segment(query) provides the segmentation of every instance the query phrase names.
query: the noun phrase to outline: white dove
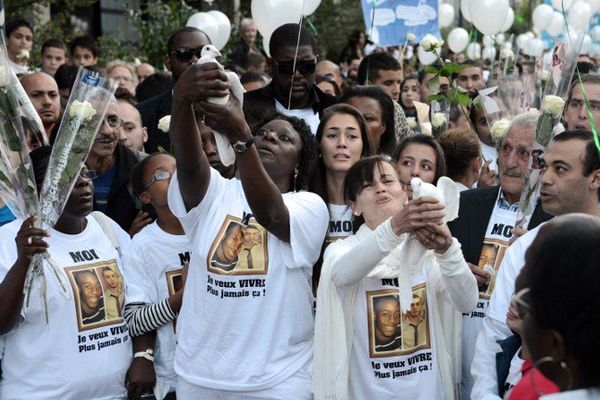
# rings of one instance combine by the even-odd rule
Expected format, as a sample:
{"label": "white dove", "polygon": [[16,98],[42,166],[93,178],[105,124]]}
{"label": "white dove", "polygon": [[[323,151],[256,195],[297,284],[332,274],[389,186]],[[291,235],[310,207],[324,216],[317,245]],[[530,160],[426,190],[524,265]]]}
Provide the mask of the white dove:
{"label": "white dove", "polygon": [[[216,131],[215,132],[215,139],[220,159],[222,163],[226,166],[232,165],[235,161],[235,153],[228,138],[224,135]],[[200,59],[196,63],[201,64],[208,62],[213,62],[217,64],[220,69],[224,70],[224,68],[217,60],[216,58],[222,55],[214,45],[205,45],[202,50]],[[231,85],[230,91],[240,104],[241,107],[243,103],[243,96],[244,90],[236,73],[231,71],[226,71],[227,77]],[[209,102],[214,104],[223,105],[227,103],[229,99],[229,95],[224,97],[212,98],[207,99]]]}
{"label": "white dove", "polygon": [[[421,271],[428,251],[413,235],[404,240],[394,249],[369,273],[369,277],[373,277],[385,279],[398,278],[400,303],[402,313],[409,311],[412,298],[412,287],[413,277]],[[459,190],[455,183],[447,177],[442,177],[438,180],[437,187],[416,177],[411,180],[411,187],[413,191],[413,199],[427,196],[434,197],[444,204],[446,213],[445,222],[451,221],[458,217],[459,199]]]}
{"label": "white dove", "polygon": [[432,7],[427,4],[425,0],[419,0],[418,6],[410,6],[400,5],[396,7],[396,15],[397,19],[403,19],[405,26],[415,26],[427,24],[431,20],[435,20],[437,17],[437,11]]}

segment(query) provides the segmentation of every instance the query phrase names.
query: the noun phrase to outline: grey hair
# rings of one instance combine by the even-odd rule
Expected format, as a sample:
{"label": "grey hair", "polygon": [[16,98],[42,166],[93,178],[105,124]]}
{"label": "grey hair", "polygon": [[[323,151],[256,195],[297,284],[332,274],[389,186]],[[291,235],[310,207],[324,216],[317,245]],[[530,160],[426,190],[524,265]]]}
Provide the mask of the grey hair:
{"label": "grey hair", "polygon": [[255,22],[250,18],[243,18],[241,22],[240,23],[240,29],[242,30],[249,26],[254,25],[255,25]]}
{"label": "grey hair", "polygon": [[[520,114],[513,118],[509,126],[506,137],[510,131],[515,128],[528,129],[532,129],[535,131],[540,114],[540,112],[536,110],[532,110],[527,112]],[[502,145],[503,139],[499,144],[499,146]]]}
{"label": "grey hair", "polygon": [[138,80],[136,71],[132,64],[126,62],[118,59],[116,59],[111,61],[106,64],[106,75],[109,76],[113,69],[120,66],[125,68],[129,71],[132,76],[134,87],[137,87],[138,83]]}

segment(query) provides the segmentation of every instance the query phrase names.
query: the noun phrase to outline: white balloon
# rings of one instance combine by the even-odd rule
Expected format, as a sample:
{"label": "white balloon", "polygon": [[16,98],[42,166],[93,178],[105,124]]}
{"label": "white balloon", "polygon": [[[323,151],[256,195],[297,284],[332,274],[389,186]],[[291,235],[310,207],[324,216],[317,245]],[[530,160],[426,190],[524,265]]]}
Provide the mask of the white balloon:
{"label": "white balloon", "polygon": [[484,35],[482,41],[484,47],[489,47],[494,45],[494,39],[489,35]]}
{"label": "white balloon", "polygon": [[570,7],[573,2],[573,0],[552,0],[552,6],[557,10],[562,11],[564,6],[564,10],[566,11],[569,10]]}
{"label": "white balloon", "polygon": [[217,22],[214,17],[205,12],[198,12],[189,17],[186,24],[187,27],[193,27],[201,30],[209,37],[212,43],[218,37],[219,31],[219,27]]}
{"label": "white balloon", "polygon": [[509,8],[508,11],[506,19],[501,29],[501,32],[505,32],[509,30],[512,26],[514,22],[514,12],[512,8]]}
{"label": "white balloon", "polygon": [[457,53],[461,53],[466,49],[468,42],[469,34],[464,28],[458,27],[451,30],[447,38],[448,46],[452,52]]}
{"label": "white balloon", "polygon": [[504,25],[509,8],[509,0],[475,0],[470,2],[470,7],[469,11],[472,18],[473,25],[481,32],[488,35],[494,35],[499,32],[500,32]]}
{"label": "white balloon", "polygon": [[472,42],[467,46],[466,53],[467,58],[471,60],[477,60],[481,58],[481,48],[480,44],[476,42]]}
{"label": "white balloon", "polygon": [[231,24],[228,17],[222,12],[217,10],[212,10],[207,12],[210,15],[217,21],[218,27],[218,34],[216,38],[211,38],[212,43],[219,50],[225,47],[225,46],[229,40],[231,32]]}
{"label": "white balloon", "polygon": [[[421,46],[418,46],[417,55],[420,62],[424,65],[430,65],[436,62],[436,61],[438,57],[432,52],[427,52],[423,50]],[[440,49],[438,48],[435,50],[438,55],[440,54]]]}
{"label": "white balloon", "polygon": [[600,25],[596,25],[591,29],[590,34],[593,40],[596,41],[600,41]]}
{"label": "white balloon", "polygon": [[600,45],[598,44],[593,44],[590,52],[590,56],[596,56],[600,55]]}
{"label": "white balloon", "polygon": [[262,43],[263,45],[263,49],[265,53],[269,58],[271,57],[269,45],[270,41],[270,38],[271,34],[267,35],[263,35]]}
{"label": "white balloon", "polygon": [[450,26],[454,20],[454,8],[452,5],[444,3],[439,6],[438,11],[438,16],[439,26],[442,28]]}
{"label": "white balloon", "polygon": [[264,36],[269,35],[280,26],[289,23],[299,23],[302,13],[302,0],[252,0],[251,8],[252,17],[260,33]]}
{"label": "white balloon", "polygon": [[582,43],[580,54],[585,55],[589,55],[590,52],[592,48],[592,41],[591,37],[587,34],[585,34]]}
{"label": "white balloon", "polygon": [[530,41],[528,46],[529,48],[529,55],[534,57],[538,57],[542,56],[544,49],[544,45],[541,39],[535,38]]}
{"label": "white balloon", "polygon": [[501,45],[505,44],[506,40],[506,38],[504,34],[502,33],[500,33],[496,35],[495,38],[496,43],[501,46]]}
{"label": "white balloon", "polygon": [[551,36],[556,37],[562,33],[564,28],[564,22],[563,15],[559,12],[554,12],[552,16],[551,21],[549,25],[546,29],[546,30]]}
{"label": "white balloon", "polygon": [[534,39],[536,36],[533,32],[529,31],[525,33],[525,36],[529,39]]}
{"label": "white balloon", "polygon": [[517,47],[522,50],[524,49],[529,39],[525,34],[519,34],[516,39]]}
{"label": "white balloon", "polygon": [[496,51],[495,47],[491,46],[489,47],[487,46],[483,48],[482,53],[482,58],[485,60],[494,60],[496,56]]}
{"label": "white balloon", "polygon": [[302,12],[302,16],[307,16],[311,15],[316,11],[319,6],[321,2],[321,0],[304,0],[304,6]]}
{"label": "white balloon", "polygon": [[592,14],[595,14],[600,11],[600,0],[585,0],[585,2],[589,4],[591,6]]}
{"label": "white balloon", "polygon": [[461,0],[460,5],[461,15],[462,13],[463,18],[469,22],[472,22],[472,20],[470,12],[470,0]]}
{"label": "white balloon", "polygon": [[554,11],[553,11],[552,7],[546,4],[539,4],[534,10],[532,15],[532,19],[534,26],[540,30],[545,30],[549,24],[551,20],[552,15]]}
{"label": "white balloon", "polygon": [[583,2],[579,2],[572,5],[569,10],[567,19],[568,23],[577,29],[584,30],[588,30],[590,21],[592,15],[591,8],[589,4]]}

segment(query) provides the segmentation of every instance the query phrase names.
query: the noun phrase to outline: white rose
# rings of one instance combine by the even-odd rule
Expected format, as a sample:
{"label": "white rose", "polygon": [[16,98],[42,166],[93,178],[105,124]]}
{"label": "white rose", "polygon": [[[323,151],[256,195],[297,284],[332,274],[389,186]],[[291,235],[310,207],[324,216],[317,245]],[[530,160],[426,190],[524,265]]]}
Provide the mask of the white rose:
{"label": "white rose", "polygon": [[505,48],[503,48],[500,53],[500,59],[510,60],[514,60],[514,53],[511,49]]}
{"label": "white rose", "polygon": [[408,117],[406,118],[409,128],[414,129],[417,127],[417,122],[415,117]]}
{"label": "white rose", "polygon": [[412,33],[407,33],[406,36],[407,41],[410,42],[414,42],[412,41],[416,40],[416,35]]}
{"label": "white rose", "polygon": [[75,99],[71,104],[69,110],[69,115],[72,119],[77,116],[81,116],[84,121],[88,121],[92,119],[92,118],[96,113],[96,111],[89,102],[85,101],[81,102]]}
{"label": "white rose", "polygon": [[548,95],[543,98],[541,106],[541,111],[544,113],[550,114],[555,117],[559,117],[562,113],[565,103],[565,101],[560,97],[552,95]]}
{"label": "white rose", "polygon": [[540,73],[540,79],[543,81],[547,81],[550,77],[550,71],[546,70],[542,70]]}
{"label": "white rose", "polygon": [[158,129],[166,133],[168,133],[170,128],[170,121],[171,117],[172,116],[168,115],[161,118],[158,123]]}
{"label": "white rose", "polygon": [[30,53],[28,50],[24,49],[22,49],[16,56],[17,59],[21,61],[25,61],[29,59],[30,57]]}
{"label": "white rose", "polygon": [[441,127],[447,122],[445,114],[441,112],[435,112],[432,117],[431,119],[431,123],[434,128],[439,128]]}
{"label": "white rose", "polygon": [[8,68],[4,67],[0,67],[0,87],[5,87],[11,84],[11,72]]}
{"label": "white rose", "polygon": [[431,52],[438,48],[441,48],[444,42],[443,40],[439,40],[434,36],[431,34],[426,34],[423,38],[420,43],[420,45],[423,50],[427,52]]}
{"label": "white rose", "polygon": [[510,126],[510,121],[506,119],[501,119],[493,123],[491,130],[491,135],[493,139],[496,143],[500,143],[506,135]]}

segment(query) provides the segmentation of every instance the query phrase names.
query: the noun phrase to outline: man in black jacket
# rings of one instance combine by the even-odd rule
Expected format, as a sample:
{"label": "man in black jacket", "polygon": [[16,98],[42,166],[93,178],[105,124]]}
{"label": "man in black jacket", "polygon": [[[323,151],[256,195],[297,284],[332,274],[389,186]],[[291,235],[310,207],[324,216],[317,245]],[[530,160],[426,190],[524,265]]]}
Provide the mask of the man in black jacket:
{"label": "man in black jacket", "polygon": [[127,232],[134,233],[149,222],[147,215],[139,212],[129,186],[131,168],[138,162],[138,157],[129,148],[118,141],[122,134],[117,102],[115,101],[109,104],[106,115],[86,162],[88,169],[96,171],[97,175],[94,179],[94,210],[102,211],[116,222]]}
{"label": "man in black jacket", "polygon": [[[165,57],[165,66],[172,72],[173,82],[176,82],[182,73],[191,65],[197,62],[200,56],[200,51],[205,45],[210,44],[210,40],[205,33],[198,29],[190,27],[185,27],[177,31],[170,36],[167,43],[167,49],[168,53]],[[143,124],[148,130],[148,140],[145,145],[145,151],[149,154],[156,152],[160,150],[169,151],[170,147],[170,140],[167,132],[161,131],[158,127],[158,123],[160,119],[171,114],[172,92],[170,88],[167,92],[149,99],[138,104],[137,107],[142,117]]]}
{"label": "man in black jacket", "polygon": [[[533,147],[538,116],[537,111],[520,115],[513,120],[506,135],[498,147],[499,181],[501,185],[465,191],[461,193],[458,219],[448,224],[452,234],[461,244],[464,257],[478,281],[480,292],[480,298],[476,309],[469,313],[463,314],[462,375],[461,390],[463,398],[469,398],[473,382],[470,369],[475,349],[475,341],[487,311],[488,304],[495,286],[495,277],[506,249],[512,240],[519,210],[520,195],[524,184],[524,177],[528,170],[529,157]],[[539,202],[525,228],[531,229],[552,217],[544,213]]]}
{"label": "man in black jacket", "polygon": [[[336,102],[335,98],[324,93],[314,85],[315,73],[318,53],[316,41],[311,31],[296,24],[291,23],[283,25],[275,30],[271,37],[269,47],[271,56],[270,63],[272,67],[272,82],[264,88],[244,93],[244,112],[250,128],[254,131],[262,121],[265,115],[276,112],[303,119],[315,135],[323,110]],[[298,43],[298,35],[300,31],[300,38]]]}

